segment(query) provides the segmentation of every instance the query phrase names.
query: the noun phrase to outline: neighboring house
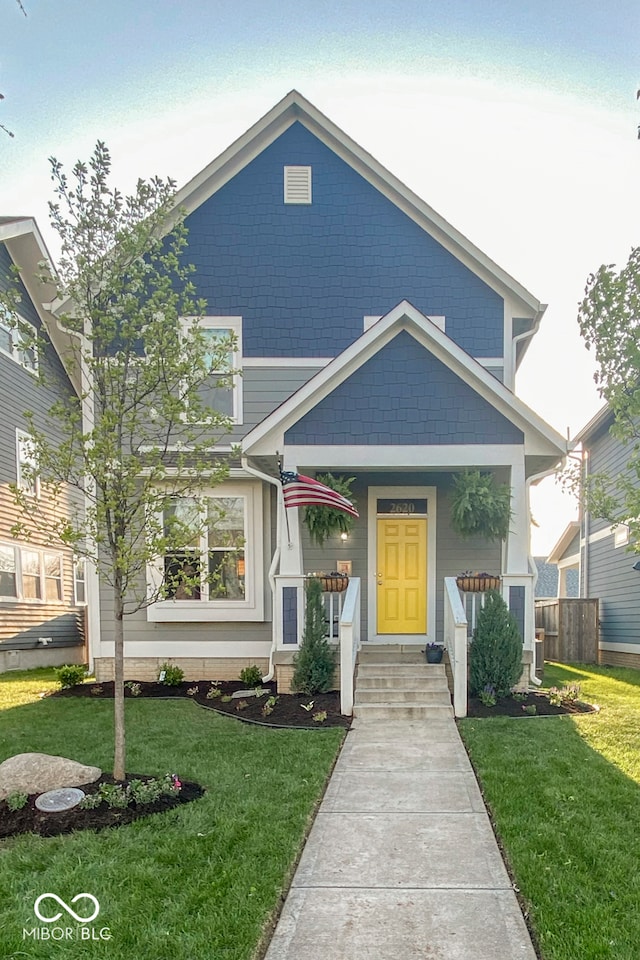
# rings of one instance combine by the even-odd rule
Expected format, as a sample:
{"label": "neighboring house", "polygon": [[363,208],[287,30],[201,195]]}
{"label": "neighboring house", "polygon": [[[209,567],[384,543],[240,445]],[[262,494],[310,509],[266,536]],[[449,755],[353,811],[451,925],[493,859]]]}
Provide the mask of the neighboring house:
{"label": "neighboring house", "polygon": [[[528,485],[553,469],[567,452],[563,439],[513,394],[515,373],[545,309],[533,296],[294,91],[179,192],[176,202],[187,210],[188,259],[195,264],[198,293],[209,303],[203,325],[213,331],[234,331],[238,340],[236,384],[216,397],[236,422],[227,444],[239,444],[241,459],[232,462],[228,481],[202,494],[213,514],[223,500],[226,536],[217,539],[215,525],[200,544],[200,569],[233,569],[223,591],[212,591],[203,578],[201,589],[156,603],[125,621],[126,677],[154,678],[163,660],[175,659],[190,677],[237,677],[240,667],[252,662],[283,676],[302,634],[304,573],[346,566],[352,573],[350,601],[359,613],[363,643],[423,644],[443,638],[444,579],[467,569],[501,572],[504,596],[518,619],[526,651],[534,650],[533,563],[529,556]],[[283,511],[279,468],[312,476],[327,471],[355,478],[353,489],[360,517],[348,539],[312,547],[297,509]],[[449,505],[455,472],[479,467],[511,485],[513,516],[506,544],[460,540],[452,531]],[[111,676],[114,645],[110,596],[104,590],[91,652],[98,679]],[[148,568],[150,584],[175,560],[167,556]]]}
{"label": "neighboring house", "polygon": [[[545,595],[571,598],[580,596],[579,572],[580,564],[580,522],[571,520],[563,532],[547,558],[547,566],[555,566],[557,573],[557,587],[555,593]],[[537,596],[544,595],[537,592]]]}
{"label": "neighboring house", "polygon": [[[85,601],[83,565],[74,563],[73,554],[67,549],[51,545],[31,527],[31,536],[12,536],[12,526],[24,518],[16,505],[10,484],[21,486],[37,501],[39,512],[44,518],[53,507],[39,481],[28,485],[22,469],[29,458],[24,410],[32,410],[37,428],[48,431],[47,414],[55,398],[74,396],[74,390],[60,359],[61,342],[55,345],[44,328],[45,313],[39,305],[53,295],[53,287],[45,288],[36,279],[38,264],[49,257],[35,222],[27,218],[0,218],[0,285],[6,290],[16,266],[19,270],[21,317],[43,334],[47,346],[40,353],[22,348],[19,334],[0,319],[0,671],[69,662],[82,662],[85,656],[83,634]],[[40,387],[36,379],[42,366],[46,368],[48,388]],[[51,327],[51,336],[56,337],[56,330]]]}
{"label": "neighboring house", "polygon": [[[600,663],[640,668],[640,566],[637,568],[637,555],[630,549],[629,528],[623,523],[615,525],[584,512],[581,521],[581,596],[599,598],[600,638]],[[578,434],[575,439],[583,446],[584,470],[587,475],[605,473],[614,477],[624,471],[629,455],[626,445],[611,435],[613,415],[607,404]]]}

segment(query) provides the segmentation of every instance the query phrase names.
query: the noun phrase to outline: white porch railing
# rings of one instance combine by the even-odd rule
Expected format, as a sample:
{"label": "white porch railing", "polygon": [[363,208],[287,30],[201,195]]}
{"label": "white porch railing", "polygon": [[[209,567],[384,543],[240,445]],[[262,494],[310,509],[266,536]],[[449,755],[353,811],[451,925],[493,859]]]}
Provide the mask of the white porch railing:
{"label": "white porch railing", "polygon": [[360,645],[360,578],[351,578],[346,591],[339,622],[340,681],[341,714],[351,716],[353,712],[354,690],[354,677],[357,655]]}
{"label": "white porch railing", "polygon": [[444,581],[444,644],[448,652],[453,678],[453,699],[454,713],[456,717],[465,717],[467,713],[467,659],[468,625],[467,618],[455,577],[446,577]]}
{"label": "white porch railing", "polygon": [[[351,715],[353,711],[353,691],[356,657],[360,647],[361,599],[361,579],[353,576],[349,581],[346,591],[325,593],[323,598],[325,607],[326,635],[330,643],[337,645],[339,650],[341,706],[341,713]],[[303,575],[275,575],[275,585],[273,626],[274,648],[278,651],[297,651],[303,639],[305,606],[305,585],[307,577]]]}

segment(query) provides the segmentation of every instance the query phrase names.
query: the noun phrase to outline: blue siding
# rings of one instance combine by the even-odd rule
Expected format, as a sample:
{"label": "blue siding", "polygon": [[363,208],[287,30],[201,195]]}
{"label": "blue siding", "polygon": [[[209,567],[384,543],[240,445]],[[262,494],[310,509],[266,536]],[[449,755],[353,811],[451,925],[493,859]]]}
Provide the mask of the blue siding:
{"label": "blue siding", "polygon": [[509,589],[509,609],[514,618],[519,629],[521,638],[524,637],[525,617],[525,586],[511,586]]}
{"label": "blue siding", "polygon": [[[186,219],[190,236],[186,256],[196,267],[195,281],[212,315],[243,315],[243,353],[248,357],[273,356],[335,356],[362,333],[364,315],[383,315],[405,298],[426,314],[446,316],[447,333],[473,356],[486,357],[503,355],[503,300],[496,293],[305,128],[298,121]],[[313,166],[313,204],[285,205],[283,201],[283,168],[287,163]]]}
{"label": "blue siding", "polygon": [[522,432],[423,347],[408,332],[403,331],[285,433],[286,444],[521,444],[524,438]]}
{"label": "blue siding", "polygon": [[298,592],[296,587],[283,587],[282,594],[282,618],[283,640],[283,644],[296,644],[298,640],[297,611],[298,597]]}

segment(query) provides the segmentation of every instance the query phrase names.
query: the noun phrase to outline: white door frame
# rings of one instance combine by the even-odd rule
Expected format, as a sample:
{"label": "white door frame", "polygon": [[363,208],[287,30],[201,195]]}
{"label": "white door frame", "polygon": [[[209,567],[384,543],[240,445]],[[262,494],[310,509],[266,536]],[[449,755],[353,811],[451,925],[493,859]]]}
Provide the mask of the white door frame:
{"label": "white door frame", "polygon": [[[369,486],[368,491],[368,537],[367,542],[368,588],[368,642],[383,644],[422,644],[435,641],[436,609],[436,541],[437,488],[432,486],[414,486],[394,485],[392,486]],[[427,498],[427,634],[404,634],[394,635],[377,633],[377,498],[392,498],[396,499]]]}

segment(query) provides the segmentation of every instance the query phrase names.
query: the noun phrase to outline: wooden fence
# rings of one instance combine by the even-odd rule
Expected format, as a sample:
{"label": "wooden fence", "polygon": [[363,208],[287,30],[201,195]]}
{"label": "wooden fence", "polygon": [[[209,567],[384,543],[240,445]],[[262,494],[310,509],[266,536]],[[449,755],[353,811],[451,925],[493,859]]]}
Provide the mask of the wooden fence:
{"label": "wooden fence", "polygon": [[535,600],[535,619],[537,631],[544,630],[544,659],[562,662],[598,663],[598,631],[598,599],[558,598]]}

